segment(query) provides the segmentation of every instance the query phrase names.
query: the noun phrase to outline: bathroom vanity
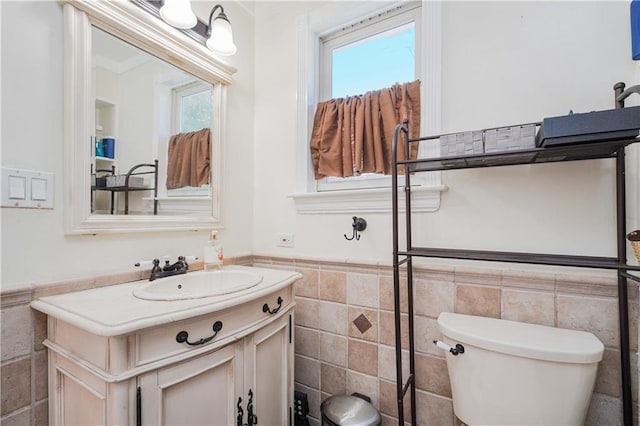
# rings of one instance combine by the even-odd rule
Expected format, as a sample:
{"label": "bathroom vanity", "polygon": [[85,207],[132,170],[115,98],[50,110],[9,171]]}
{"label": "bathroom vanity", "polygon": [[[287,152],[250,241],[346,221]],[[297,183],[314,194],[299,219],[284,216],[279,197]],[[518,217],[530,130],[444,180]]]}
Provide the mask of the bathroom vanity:
{"label": "bathroom vanity", "polygon": [[[169,300],[148,300],[140,298],[141,289],[154,285],[147,280],[41,298],[32,302],[32,307],[48,315],[48,336],[44,343],[49,353],[49,424],[121,425],[196,424],[228,425],[240,424],[286,425],[291,422],[293,402],[293,283],[301,277],[299,273],[233,265],[223,270],[253,274],[260,278],[258,283],[249,288],[220,295]],[[183,289],[178,278],[176,291]],[[206,273],[202,272],[189,272],[186,276]]]}

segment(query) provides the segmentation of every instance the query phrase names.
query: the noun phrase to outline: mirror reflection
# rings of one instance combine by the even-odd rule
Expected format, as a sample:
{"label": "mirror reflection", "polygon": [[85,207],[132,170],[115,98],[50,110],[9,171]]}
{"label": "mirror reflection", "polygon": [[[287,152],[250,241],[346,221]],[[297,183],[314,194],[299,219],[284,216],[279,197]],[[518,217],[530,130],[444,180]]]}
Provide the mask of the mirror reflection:
{"label": "mirror reflection", "polygon": [[200,215],[212,213],[211,168],[212,145],[211,130],[214,126],[214,86],[127,43],[97,28],[92,26],[92,44],[93,134],[91,152],[91,212],[95,214],[136,215]]}

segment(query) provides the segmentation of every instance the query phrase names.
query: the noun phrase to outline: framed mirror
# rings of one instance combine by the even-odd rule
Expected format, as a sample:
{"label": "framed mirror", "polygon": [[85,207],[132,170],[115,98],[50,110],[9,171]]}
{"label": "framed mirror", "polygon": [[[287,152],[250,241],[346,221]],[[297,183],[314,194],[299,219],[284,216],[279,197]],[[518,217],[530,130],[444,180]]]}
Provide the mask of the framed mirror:
{"label": "framed mirror", "polygon": [[[222,162],[227,88],[235,69],[214,57],[206,48],[130,2],[107,2],[96,0],[64,2],[65,35],[65,124],[65,227],[67,234],[206,229],[220,227]],[[188,140],[197,152],[184,151]],[[195,159],[191,164],[181,160],[189,155]]]}

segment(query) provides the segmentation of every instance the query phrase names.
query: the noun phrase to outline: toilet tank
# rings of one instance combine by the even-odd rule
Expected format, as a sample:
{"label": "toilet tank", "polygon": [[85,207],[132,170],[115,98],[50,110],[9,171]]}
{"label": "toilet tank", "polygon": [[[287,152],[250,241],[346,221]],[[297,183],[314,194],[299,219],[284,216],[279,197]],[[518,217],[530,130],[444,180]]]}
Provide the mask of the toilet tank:
{"label": "toilet tank", "polygon": [[453,347],[457,344],[464,345],[464,352],[456,356],[447,352],[446,359],[451,385],[454,410],[457,417],[468,425],[583,425],[594,387],[598,364],[602,357],[605,346],[591,333],[490,318],[443,312],[437,320],[446,344]]}

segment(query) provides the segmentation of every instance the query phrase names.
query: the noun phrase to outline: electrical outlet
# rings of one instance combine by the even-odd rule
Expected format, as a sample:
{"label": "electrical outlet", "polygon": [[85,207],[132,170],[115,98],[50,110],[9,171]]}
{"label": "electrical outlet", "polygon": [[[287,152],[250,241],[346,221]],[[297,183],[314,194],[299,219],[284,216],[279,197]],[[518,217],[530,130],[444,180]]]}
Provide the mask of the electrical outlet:
{"label": "electrical outlet", "polygon": [[293,234],[287,234],[283,233],[278,235],[277,244],[278,245],[276,246],[293,248],[294,246],[293,238]]}
{"label": "electrical outlet", "polygon": [[308,399],[307,394],[298,391],[294,391],[295,421],[295,426],[309,426],[309,421],[307,416],[309,412]]}

